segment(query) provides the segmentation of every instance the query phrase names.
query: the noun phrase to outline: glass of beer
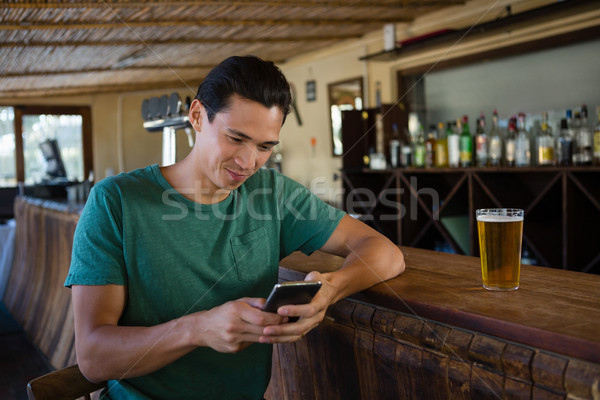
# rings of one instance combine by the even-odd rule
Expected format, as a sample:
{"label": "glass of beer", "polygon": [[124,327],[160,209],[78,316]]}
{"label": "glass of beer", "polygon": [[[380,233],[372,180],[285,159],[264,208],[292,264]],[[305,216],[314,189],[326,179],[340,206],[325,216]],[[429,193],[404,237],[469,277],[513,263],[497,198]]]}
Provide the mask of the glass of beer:
{"label": "glass of beer", "polygon": [[490,290],[503,291],[517,290],[519,286],[522,238],[524,214],[523,209],[478,209],[476,215],[478,229],[483,282],[483,287]]}

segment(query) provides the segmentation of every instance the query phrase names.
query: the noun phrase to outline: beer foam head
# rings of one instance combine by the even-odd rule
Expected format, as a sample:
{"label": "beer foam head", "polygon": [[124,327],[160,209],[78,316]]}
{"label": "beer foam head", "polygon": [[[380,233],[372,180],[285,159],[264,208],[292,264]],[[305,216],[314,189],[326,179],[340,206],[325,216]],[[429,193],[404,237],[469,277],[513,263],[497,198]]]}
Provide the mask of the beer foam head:
{"label": "beer foam head", "polygon": [[478,216],[477,217],[477,221],[488,222],[516,222],[523,221],[523,216],[519,216],[499,215],[480,215]]}

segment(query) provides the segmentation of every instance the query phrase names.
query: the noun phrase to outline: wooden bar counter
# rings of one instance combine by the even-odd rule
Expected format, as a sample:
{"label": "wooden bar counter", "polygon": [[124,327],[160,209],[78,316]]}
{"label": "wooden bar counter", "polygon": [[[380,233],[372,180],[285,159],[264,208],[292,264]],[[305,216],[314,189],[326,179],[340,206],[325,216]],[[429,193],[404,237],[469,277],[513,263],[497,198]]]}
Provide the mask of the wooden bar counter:
{"label": "wooden bar counter", "polygon": [[[600,276],[533,266],[522,266],[520,289],[513,292],[491,292],[482,288],[479,258],[402,247],[407,267],[403,274],[339,302],[329,309],[325,320],[299,342],[274,346],[272,380],[265,397],[270,400],[295,399],[545,399],[600,399]],[[3,302],[56,369],[75,363],[70,291],[62,286],[68,270],[73,236],[81,208],[28,198],[18,198],[14,206],[17,224],[15,258]],[[296,252],[280,262],[281,280],[302,280],[308,270],[330,271],[341,267],[341,258],[318,252],[309,257]]]}
{"label": "wooden bar counter", "polygon": [[74,231],[83,205],[18,196],[15,200],[14,209],[16,223],[15,252],[11,271],[2,300],[11,314],[19,323],[32,343],[47,357],[49,363],[56,368],[61,368],[75,363],[74,332],[71,292],[63,286],[70,264]]}
{"label": "wooden bar counter", "polygon": [[[270,399],[457,399],[508,398],[533,399],[600,398],[600,276],[526,265],[522,267],[520,289],[512,292],[494,292],[483,289],[481,284],[480,259],[403,247],[407,270],[400,276],[339,302],[329,309],[327,319],[298,343],[276,346],[272,381],[268,393]],[[330,271],[341,267],[341,258],[318,252],[309,257],[297,252],[281,261],[282,280],[300,280],[311,270]]]}

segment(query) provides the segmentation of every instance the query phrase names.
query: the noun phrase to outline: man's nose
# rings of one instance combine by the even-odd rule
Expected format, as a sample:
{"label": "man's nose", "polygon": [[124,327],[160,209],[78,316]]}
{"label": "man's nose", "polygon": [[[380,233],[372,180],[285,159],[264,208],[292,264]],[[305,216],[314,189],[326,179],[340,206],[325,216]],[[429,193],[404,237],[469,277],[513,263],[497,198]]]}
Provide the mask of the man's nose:
{"label": "man's nose", "polygon": [[254,168],[256,163],[257,155],[257,151],[253,147],[249,145],[244,145],[240,150],[235,157],[235,161],[237,165],[241,168],[245,170],[250,170]]}

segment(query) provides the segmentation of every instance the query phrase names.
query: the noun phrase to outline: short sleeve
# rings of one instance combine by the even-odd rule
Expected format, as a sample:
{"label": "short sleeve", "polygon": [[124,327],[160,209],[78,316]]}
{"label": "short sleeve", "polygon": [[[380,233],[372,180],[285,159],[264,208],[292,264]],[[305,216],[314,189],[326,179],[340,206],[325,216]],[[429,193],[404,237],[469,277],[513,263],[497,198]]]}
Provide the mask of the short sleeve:
{"label": "short sleeve", "polygon": [[65,282],[66,288],[75,285],[103,285],[110,284],[127,285],[123,249],[122,210],[119,201],[109,195],[104,188],[94,187],[83,210],[75,231],[70,269]]}
{"label": "short sleeve", "polygon": [[281,180],[277,185],[280,197],[279,202],[281,221],[281,228],[280,245],[282,258],[298,250],[308,255],[321,248],[327,241],[338,225],[345,213],[341,210],[327,204],[306,188],[298,183],[284,176],[280,176]]}

